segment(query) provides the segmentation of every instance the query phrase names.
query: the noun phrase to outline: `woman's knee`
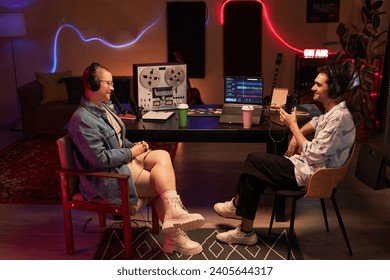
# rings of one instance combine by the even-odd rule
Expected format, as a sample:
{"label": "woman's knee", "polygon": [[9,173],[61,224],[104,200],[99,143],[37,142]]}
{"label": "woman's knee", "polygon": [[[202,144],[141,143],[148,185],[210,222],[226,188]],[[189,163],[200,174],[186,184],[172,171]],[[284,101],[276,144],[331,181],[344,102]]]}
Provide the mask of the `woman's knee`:
{"label": "woman's knee", "polygon": [[165,150],[155,150],[157,158],[161,161],[163,162],[167,162],[171,163],[171,158],[169,153]]}
{"label": "woman's knee", "polygon": [[[153,150],[146,156],[145,160],[146,166],[151,167],[157,164],[161,166],[172,166],[172,161],[170,155],[167,151],[163,150]],[[148,165],[148,163],[152,164],[152,166]]]}

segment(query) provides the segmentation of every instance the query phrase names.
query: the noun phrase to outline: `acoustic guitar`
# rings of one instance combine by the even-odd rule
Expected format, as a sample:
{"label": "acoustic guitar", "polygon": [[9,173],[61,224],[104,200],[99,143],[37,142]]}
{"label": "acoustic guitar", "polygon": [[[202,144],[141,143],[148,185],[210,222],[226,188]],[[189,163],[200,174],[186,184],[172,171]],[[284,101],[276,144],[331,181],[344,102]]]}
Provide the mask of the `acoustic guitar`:
{"label": "acoustic guitar", "polygon": [[[193,88],[190,83],[190,81],[187,74],[187,82],[186,80],[187,86],[187,103],[190,105],[200,104],[204,104],[201,97],[200,92],[197,88]],[[182,55],[181,52],[176,50],[173,53],[174,56],[176,61],[179,62],[185,63]]]}

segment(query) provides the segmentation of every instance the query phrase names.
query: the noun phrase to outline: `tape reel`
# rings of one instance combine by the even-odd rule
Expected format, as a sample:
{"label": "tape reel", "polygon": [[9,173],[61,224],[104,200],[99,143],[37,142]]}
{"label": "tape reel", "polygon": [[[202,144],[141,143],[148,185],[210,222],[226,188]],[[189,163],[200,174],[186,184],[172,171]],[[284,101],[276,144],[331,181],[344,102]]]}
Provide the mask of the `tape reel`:
{"label": "tape reel", "polygon": [[159,69],[156,67],[148,67],[144,69],[143,69],[140,74],[140,82],[143,87],[148,89],[150,90],[155,87],[158,87],[160,83],[160,78],[161,78]]}
{"label": "tape reel", "polygon": [[186,76],[184,69],[179,66],[171,66],[173,67],[168,67],[165,73],[164,78],[167,84],[172,87],[176,88],[183,84],[185,81],[185,74]]}

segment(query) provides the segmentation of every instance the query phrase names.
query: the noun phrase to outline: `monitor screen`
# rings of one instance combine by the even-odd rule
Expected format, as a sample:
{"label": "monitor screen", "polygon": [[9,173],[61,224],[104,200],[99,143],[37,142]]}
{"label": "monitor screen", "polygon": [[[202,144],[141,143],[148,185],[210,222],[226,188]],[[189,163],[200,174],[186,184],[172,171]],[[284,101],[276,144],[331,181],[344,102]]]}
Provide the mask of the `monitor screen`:
{"label": "monitor screen", "polygon": [[263,79],[264,78],[260,77],[226,76],[224,83],[224,103],[232,103],[249,104],[253,104],[262,105],[263,89]]}

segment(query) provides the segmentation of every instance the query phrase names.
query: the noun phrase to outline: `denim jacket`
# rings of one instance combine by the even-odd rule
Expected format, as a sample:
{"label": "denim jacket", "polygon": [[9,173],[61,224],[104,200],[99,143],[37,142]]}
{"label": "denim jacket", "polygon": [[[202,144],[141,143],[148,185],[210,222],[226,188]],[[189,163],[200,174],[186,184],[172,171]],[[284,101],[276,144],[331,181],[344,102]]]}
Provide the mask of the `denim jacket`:
{"label": "denim jacket", "polygon": [[[132,158],[129,148],[132,144],[125,136],[126,130],[124,124],[110,108],[111,102],[109,101],[102,104],[106,109],[110,110],[121,127],[123,147],[119,147],[119,141],[116,133],[108,121],[105,110],[98,107],[88,100],[84,98],[82,98],[79,106],[74,113],[70,121],[68,129],[68,134],[74,144],[74,154],[77,168],[81,170],[91,170],[117,173],[130,175],[129,182],[130,204],[136,204],[138,197],[130,170],[127,164]],[[80,190],[86,200],[99,197],[116,204],[121,203],[119,183],[117,179],[109,178],[80,176]]]}

